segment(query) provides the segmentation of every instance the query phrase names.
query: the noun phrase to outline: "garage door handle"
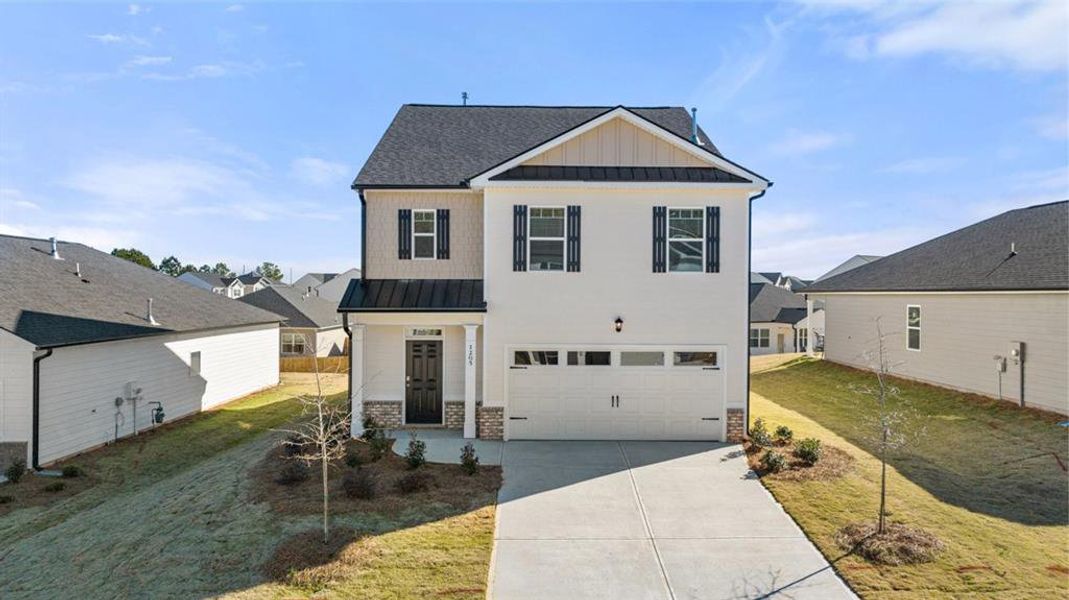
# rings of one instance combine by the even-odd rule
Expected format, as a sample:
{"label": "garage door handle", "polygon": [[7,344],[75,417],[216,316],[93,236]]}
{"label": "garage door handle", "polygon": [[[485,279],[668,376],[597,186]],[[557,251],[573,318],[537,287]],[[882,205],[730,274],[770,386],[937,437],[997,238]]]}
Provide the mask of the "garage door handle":
{"label": "garage door handle", "polygon": [[719,421],[719,418],[717,417],[712,417],[710,418],[703,418],[700,420],[707,421]]}
{"label": "garage door handle", "polygon": [[525,417],[514,417],[510,416],[509,419],[510,420],[527,420],[527,418]]}
{"label": "garage door handle", "polygon": [[510,366],[510,369],[521,369],[525,370],[528,368],[524,366]]}

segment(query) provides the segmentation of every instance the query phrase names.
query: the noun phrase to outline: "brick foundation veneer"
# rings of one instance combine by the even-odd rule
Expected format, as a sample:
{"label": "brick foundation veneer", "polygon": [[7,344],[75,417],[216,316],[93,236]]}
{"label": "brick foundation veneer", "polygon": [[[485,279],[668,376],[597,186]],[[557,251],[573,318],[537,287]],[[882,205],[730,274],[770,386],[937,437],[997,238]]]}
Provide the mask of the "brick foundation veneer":
{"label": "brick foundation veneer", "polygon": [[451,401],[453,402],[445,402],[444,407],[445,427],[448,429],[463,429],[464,423],[464,402]]}
{"label": "brick foundation veneer", "polygon": [[478,439],[499,440],[503,439],[503,431],[504,407],[494,406],[478,406],[476,410],[477,432]]}
{"label": "brick foundation veneer", "polygon": [[387,428],[400,428],[402,424],[402,403],[398,401],[373,401],[365,400],[363,403],[363,416],[366,418],[372,418],[381,426]]}
{"label": "brick foundation veneer", "polygon": [[733,443],[742,443],[745,434],[744,417],[744,410],[740,408],[729,408],[727,411],[727,441]]}

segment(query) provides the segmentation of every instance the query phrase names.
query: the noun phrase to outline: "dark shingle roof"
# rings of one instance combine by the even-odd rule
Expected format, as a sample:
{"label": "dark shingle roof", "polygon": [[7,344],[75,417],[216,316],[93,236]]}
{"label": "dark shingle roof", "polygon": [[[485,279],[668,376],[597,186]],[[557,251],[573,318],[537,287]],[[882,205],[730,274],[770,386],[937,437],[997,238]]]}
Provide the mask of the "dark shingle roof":
{"label": "dark shingle roof", "polygon": [[214,287],[227,287],[232,280],[231,278],[226,278],[214,273],[205,273],[197,271],[189,271],[188,275],[195,277]]}
{"label": "dark shingle roof", "polygon": [[[751,283],[749,288],[750,322],[768,322],[795,323],[805,316],[806,303],[803,297],[785,289],[771,284],[761,283]],[[801,314],[796,313],[801,308]]]}
{"label": "dark shingle roof", "polygon": [[[51,258],[49,241],[0,235],[0,327],[40,347],[61,346],[185,331],[193,331],[279,321],[277,315],[234,301],[163,274],[77,243],[58,242],[60,261]],[[147,298],[154,299],[153,314],[158,324],[153,326],[146,319]],[[76,266],[80,267],[81,277],[75,274]]]}
{"label": "dark shingle roof", "polygon": [[336,303],[313,295],[307,296],[300,290],[287,286],[271,286],[241,297],[240,301],[272,312],[286,318],[286,327],[328,328],[342,325]]}
{"label": "dark shingle roof", "polygon": [[[1010,290],[1069,290],[1069,200],[1054,203],[1013,210],[923,243],[813,284],[805,292],[886,291],[987,291]],[[1017,252],[1011,256],[1011,243]]]}
{"label": "dark shingle roof", "polygon": [[[236,278],[240,282],[245,285],[252,285],[258,282],[262,279],[267,280],[264,277],[256,273],[249,273],[247,274],[241,275]],[[234,278],[226,278],[227,283],[232,282]]]}
{"label": "dark shingle roof", "polygon": [[475,279],[373,280],[353,279],[350,283],[337,310],[341,312],[485,312],[486,308],[483,292],[483,281]]}
{"label": "dark shingle roof", "polygon": [[[462,186],[466,180],[492,168],[609,111],[615,107],[473,106],[407,104],[402,106],[356,178],[353,187],[396,186]],[[657,107],[627,109],[688,141],[691,133],[691,116],[683,107]],[[699,126],[699,138],[704,148],[719,156],[719,152]]]}
{"label": "dark shingle roof", "polygon": [[534,166],[520,165],[491,178],[491,180],[516,181],[540,180],[545,181],[622,181],[655,182],[717,183],[750,183],[746,179],[715,167],[629,167],[607,166]]}

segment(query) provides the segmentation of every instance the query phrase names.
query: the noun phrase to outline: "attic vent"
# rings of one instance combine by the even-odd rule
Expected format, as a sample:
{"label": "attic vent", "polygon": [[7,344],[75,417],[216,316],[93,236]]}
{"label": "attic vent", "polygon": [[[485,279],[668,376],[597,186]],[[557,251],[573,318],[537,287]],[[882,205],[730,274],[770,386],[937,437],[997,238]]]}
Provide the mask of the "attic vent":
{"label": "attic vent", "polygon": [[147,309],[146,320],[152,325],[159,325],[158,321],[154,318],[153,311],[153,299],[148,297],[147,302]]}
{"label": "attic vent", "polygon": [[58,260],[62,260],[62,258],[59,254],[58,249],[58,245],[57,241],[55,237],[50,237],[51,249],[51,254],[52,258]]}
{"label": "attic vent", "polygon": [[697,108],[692,106],[691,110],[692,116],[691,139],[692,143],[699,145],[701,145],[698,134],[697,115]]}

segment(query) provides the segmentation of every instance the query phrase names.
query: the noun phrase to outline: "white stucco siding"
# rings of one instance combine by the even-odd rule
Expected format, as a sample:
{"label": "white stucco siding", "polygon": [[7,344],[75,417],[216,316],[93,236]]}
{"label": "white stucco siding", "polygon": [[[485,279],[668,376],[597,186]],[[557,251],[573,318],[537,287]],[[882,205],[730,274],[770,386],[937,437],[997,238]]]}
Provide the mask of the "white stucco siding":
{"label": "white stucco siding", "polygon": [[[875,317],[879,317],[886,339],[885,349],[897,375],[997,398],[999,380],[993,355],[1009,355],[1011,341],[1025,342],[1025,404],[1069,414],[1069,293],[1024,294],[976,293],[971,294],[838,294],[826,296],[825,355],[828,360],[863,368],[867,363],[865,353],[876,349]],[[921,309],[921,351],[911,351],[906,348],[906,305],[919,305]],[[1002,398],[1019,401],[1019,377],[1017,368],[1010,362],[1002,376]]]}
{"label": "white stucco siding", "polygon": [[[485,404],[505,405],[506,347],[519,344],[669,345],[674,344],[725,345],[722,362],[727,380],[726,407],[744,407],[747,363],[748,307],[747,235],[749,214],[746,190],[546,188],[488,188],[485,192],[485,293],[488,303],[485,339]],[[719,273],[652,273],[652,210],[654,206],[683,207],[719,206],[721,211],[721,256]],[[581,205],[581,272],[513,272],[513,205],[542,206]],[[616,333],[613,322],[618,316],[624,320],[623,331]]]}
{"label": "white stucco siding", "polygon": [[34,346],[28,342],[4,330],[0,330],[0,443],[15,442],[28,442],[30,437],[32,402],[32,366]]}
{"label": "white stucco siding", "polygon": [[[368,325],[365,332],[364,389],[364,399],[371,401],[403,401],[405,397],[405,353],[406,341],[405,332],[408,326],[394,325]],[[443,401],[463,401],[465,386],[464,376],[465,372],[464,356],[465,330],[460,326],[442,326],[442,371]],[[476,399],[481,398],[481,368],[477,368],[476,387]],[[417,324],[421,327],[435,327],[432,320]],[[481,328],[476,344],[481,347]]]}
{"label": "white stucco siding", "polygon": [[[111,441],[115,437],[116,411],[121,414],[119,436],[132,434],[134,423],[132,405],[127,401],[117,410],[114,398],[123,396],[126,383],[135,380],[142,389],[142,399],[137,406],[137,428],[142,430],[151,426],[152,401],[162,402],[168,421],[219,405],[242,396],[278,383],[279,336],[277,323],[206,332],[176,334],[131,340],[57,348],[41,365],[40,462],[45,464]],[[200,352],[200,373],[194,373],[190,364],[193,352]]]}

